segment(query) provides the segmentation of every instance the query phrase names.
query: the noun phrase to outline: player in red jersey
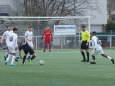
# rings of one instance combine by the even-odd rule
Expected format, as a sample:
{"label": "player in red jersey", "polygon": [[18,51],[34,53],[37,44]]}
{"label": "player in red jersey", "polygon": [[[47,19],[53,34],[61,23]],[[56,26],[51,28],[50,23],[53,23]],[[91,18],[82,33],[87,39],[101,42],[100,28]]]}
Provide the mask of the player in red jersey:
{"label": "player in red jersey", "polygon": [[51,45],[53,38],[52,34],[52,30],[48,27],[43,31],[43,37],[44,49],[44,53],[48,47],[50,53],[51,49]]}

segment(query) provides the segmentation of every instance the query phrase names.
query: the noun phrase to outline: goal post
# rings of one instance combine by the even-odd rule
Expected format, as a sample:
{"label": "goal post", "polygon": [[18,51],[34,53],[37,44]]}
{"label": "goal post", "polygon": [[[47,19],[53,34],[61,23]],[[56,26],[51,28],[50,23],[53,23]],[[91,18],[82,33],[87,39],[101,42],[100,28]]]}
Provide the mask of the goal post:
{"label": "goal post", "polygon": [[[63,31],[59,30],[60,29],[58,28],[56,29],[60,31],[61,34],[65,33],[64,32],[67,34],[63,35],[56,35],[54,33],[54,38],[53,47],[56,48],[78,48],[80,44],[79,41],[80,43],[80,25],[82,24],[86,24],[87,28],[87,29],[90,33],[90,27],[91,29],[90,24],[91,26],[90,17],[91,16],[42,16],[38,17],[30,16],[0,16],[0,21],[3,21],[1,22],[0,23],[0,28],[1,28],[6,25],[6,26],[11,25],[13,25],[22,30],[21,31],[19,34],[20,37],[20,34],[22,38],[22,36],[21,32],[25,33],[23,32],[27,29],[24,29],[29,25],[30,25],[35,28],[38,27],[36,26],[40,26],[40,30],[43,30],[47,25],[54,30],[56,25],[60,25]],[[37,49],[41,47],[42,45],[41,35],[42,31],[41,31],[40,35],[35,35],[35,49]],[[71,33],[69,32],[74,33],[75,34],[69,34]],[[33,23],[37,23],[36,24],[33,25]],[[74,30],[73,31],[73,32],[72,32],[72,30],[73,29],[76,29]],[[36,29],[35,32],[36,34]],[[35,25],[35,27],[33,26]],[[74,31],[76,31],[75,33]],[[41,43],[38,43],[39,42]],[[58,43],[60,44],[57,44]],[[68,47],[69,46],[71,47]]]}

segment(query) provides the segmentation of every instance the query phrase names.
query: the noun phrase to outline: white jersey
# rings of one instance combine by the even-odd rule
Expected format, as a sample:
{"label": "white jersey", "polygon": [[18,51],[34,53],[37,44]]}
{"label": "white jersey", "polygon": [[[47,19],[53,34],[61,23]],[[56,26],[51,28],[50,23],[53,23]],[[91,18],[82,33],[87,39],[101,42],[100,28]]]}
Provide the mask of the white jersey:
{"label": "white jersey", "polygon": [[10,46],[17,47],[18,46],[17,41],[18,38],[16,33],[12,33],[12,35],[11,33],[9,37],[8,35],[8,45]]}
{"label": "white jersey", "polygon": [[100,40],[99,41],[98,37],[94,36],[91,38],[92,44],[92,48],[93,48],[97,49],[102,48]]}
{"label": "white jersey", "polygon": [[33,32],[31,31],[27,31],[26,30],[25,35],[27,41],[32,41],[33,39],[32,40],[33,34]]}
{"label": "white jersey", "polygon": [[6,43],[7,46],[9,39],[10,35],[12,35],[13,31],[5,31],[3,34],[3,38],[5,39]]}
{"label": "white jersey", "polygon": [[30,47],[34,48],[33,43],[33,32],[31,31],[26,31],[25,34],[25,39],[27,43],[28,43]]}
{"label": "white jersey", "polygon": [[16,53],[17,52],[16,48],[18,48],[18,42],[17,44],[18,37],[16,33],[12,33],[12,35],[11,33],[9,37],[8,35],[8,49],[10,53]]}
{"label": "white jersey", "polygon": [[99,41],[98,37],[94,36],[91,38],[92,48],[92,54],[97,54],[95,53],[99,54],[103,54],[104,53],[101,45],[102,44],[100,40]]}

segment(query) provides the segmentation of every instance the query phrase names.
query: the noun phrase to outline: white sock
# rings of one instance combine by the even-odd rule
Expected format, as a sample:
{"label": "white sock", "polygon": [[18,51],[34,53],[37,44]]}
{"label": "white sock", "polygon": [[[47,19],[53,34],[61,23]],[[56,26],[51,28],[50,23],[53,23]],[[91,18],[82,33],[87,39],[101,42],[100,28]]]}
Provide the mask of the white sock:
{"label": "white sock", "polygon": [[12,64],[14,64],[16,58],[17,57],[12,55],[11,65]]}
{"label": "white sock", "polygon": [[7,57],[8,57],[8,52],[6,52],[4,56]]}
{"label": "white sock", "polygon": [[113,58],[109,56],[106,57],[109,57],[107,58],[111,60]]}
{"label": "white sock", "polygon": [[8,55],[8,56],[6,60],[6,62],[9,62],[12,56],[9,54]]}

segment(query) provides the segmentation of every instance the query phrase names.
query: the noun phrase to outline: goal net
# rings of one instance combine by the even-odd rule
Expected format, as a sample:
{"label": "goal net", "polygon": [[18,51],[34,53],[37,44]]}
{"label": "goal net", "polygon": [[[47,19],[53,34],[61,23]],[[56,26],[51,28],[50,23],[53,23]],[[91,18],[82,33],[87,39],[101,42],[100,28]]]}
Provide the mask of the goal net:
{"label": "goal net", "polygon": [[[31,26],[33,29],[34,35],[33,39],[34,37],[34,43],[35,49],[42,49],[43,47],[43,42],[42,37],[43,31],[47,26],[51,28],[53,32],[53,37],[52,48],[55,49],[72,49],[79,48],[80,46],[80,35],[81,27],[79,27],[83,24],[87,25],[86,26],[86,28],[90,33],[90,17],[88,16],[73,16],[57,17],[33,17],[23,16],[25,17],[19,16],[1,16],[0,19],[0,35],[2,35],[4,31],[6,31],[8,26],[13,26],[18,28],[19,42],[23,39],[24,39],[24,34],[27,29],[27,27]],[[4,48],[3,45],[2,48]],[[5,43],[4,44],[5,46]]]}

